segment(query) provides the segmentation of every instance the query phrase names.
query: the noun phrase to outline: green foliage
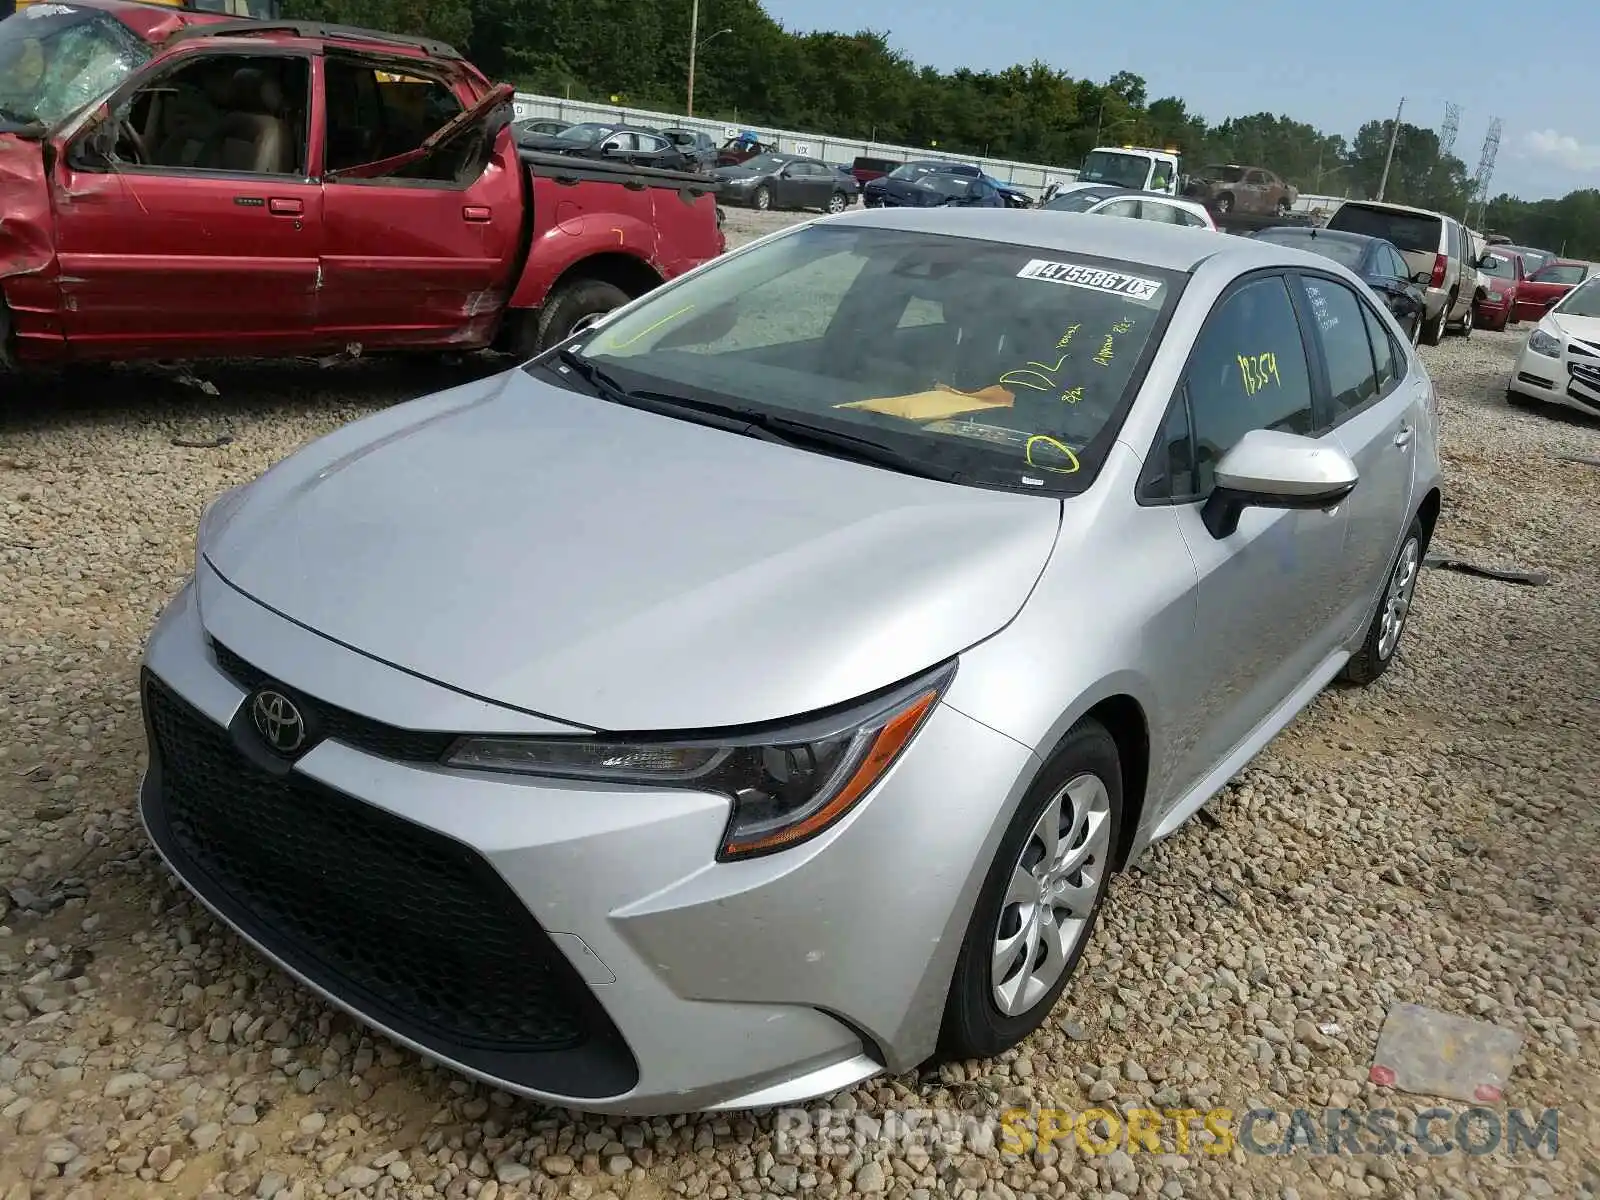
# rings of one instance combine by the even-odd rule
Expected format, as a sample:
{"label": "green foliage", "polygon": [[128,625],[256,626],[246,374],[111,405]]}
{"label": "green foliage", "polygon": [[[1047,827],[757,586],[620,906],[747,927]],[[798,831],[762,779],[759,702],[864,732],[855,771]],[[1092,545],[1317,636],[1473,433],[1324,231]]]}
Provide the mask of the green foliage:
{"label": "green foliage", "polygon": [[[1283,115],[1263,112],[1210,125],[1177,97],[1149,98],[1144,78],[1122,71],[1103,83],[1079,78],[1039,60],[998,71],[943,73],[918,65],[893,49],[886,32],[797,34],[786,30],[754,0],[701,0],[694,114],[752,126],[824,132],[844,137],[1059,166],[1076,166],[1096,143],[1176,146],[1191,169],[1218,161],[1267,166],[1307,193],[1373,196],[1383,172],[1392,120],[1369,120],[1350,142]],[[488,75],[539,93],[602,101],[616,94],[629,106],[681,112],[686,101],[691,0],[286,0],[291,13],[443,38],[460,46]],[[1600,192],[1587,191],[1533,204],[1503,195],[1488,205],[1487,226],[1522,241],[1600,258]],[[1462,215],[1467,212],[1472,177],[1462,159],[1440,155],[1436,132],[1402,121],[1384,198]]]}

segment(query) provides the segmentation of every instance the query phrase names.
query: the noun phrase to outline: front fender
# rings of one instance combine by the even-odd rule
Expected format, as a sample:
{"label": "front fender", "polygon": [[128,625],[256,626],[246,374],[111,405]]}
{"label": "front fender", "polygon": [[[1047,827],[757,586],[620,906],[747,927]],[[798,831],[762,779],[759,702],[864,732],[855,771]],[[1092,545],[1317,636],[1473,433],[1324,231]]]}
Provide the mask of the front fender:
{"label": "front fender", "polygon": [[[61,335],[57,316],[59,292],[54,270],[56,258],[50,189],[42,143],[9,134],[0,134],[0,296],[11,310],[13,331],[19,342],[31,337],[59,343]],[[13,349],[0,343],[0,361]]]}
{"label": "front fender", "polygon": [[570,216],[564,216],[534,236],[521,277],[515,285],[509,307],[530,309],[542,306],[554,282],[579,261],[601,254],[623,254],[639,260],[640,264],[659,277],[661,273],[655,264],[657,238],[652,224],[635,215],[576,211]]}

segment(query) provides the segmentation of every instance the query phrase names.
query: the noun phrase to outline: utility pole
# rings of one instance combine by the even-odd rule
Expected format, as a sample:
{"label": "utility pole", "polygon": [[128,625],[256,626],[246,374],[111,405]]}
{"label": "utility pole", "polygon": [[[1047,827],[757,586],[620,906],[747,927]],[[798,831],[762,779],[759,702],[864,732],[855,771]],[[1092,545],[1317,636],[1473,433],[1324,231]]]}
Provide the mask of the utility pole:
{"label": "utility pole", "polygon": [[1391,133],[1384,166],[1377,191],[1376,200],[1383,201],[1394,155],[1405,101],[1403,96],[1398,106]]}
{"label": "utility pole", "polygon": [[686,105],[686,116],[693,117],[695,72],[698,37],[698,24],[699,0],[692,0],[691,11],[691,22]]}

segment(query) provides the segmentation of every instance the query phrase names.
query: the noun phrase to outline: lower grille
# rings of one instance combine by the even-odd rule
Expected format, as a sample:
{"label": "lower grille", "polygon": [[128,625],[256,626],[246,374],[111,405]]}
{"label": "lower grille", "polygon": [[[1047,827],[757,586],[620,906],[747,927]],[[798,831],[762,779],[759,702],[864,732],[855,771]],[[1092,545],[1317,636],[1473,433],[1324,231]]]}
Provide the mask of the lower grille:
{"label": "lower grille", "polygon": [[565,958],[491,865],[466,846],[314,782],[298,772],[269,775],[235,747],[234,735],[205,718],[152,675],[145,674],[144,701],[152,761],[143,803],[152,833],[186,882],[282,962],[378,1023],[441,1055],[515,1085],[575,1096],[617,1095],[637,1081],[637,1067],[615,1027]]}

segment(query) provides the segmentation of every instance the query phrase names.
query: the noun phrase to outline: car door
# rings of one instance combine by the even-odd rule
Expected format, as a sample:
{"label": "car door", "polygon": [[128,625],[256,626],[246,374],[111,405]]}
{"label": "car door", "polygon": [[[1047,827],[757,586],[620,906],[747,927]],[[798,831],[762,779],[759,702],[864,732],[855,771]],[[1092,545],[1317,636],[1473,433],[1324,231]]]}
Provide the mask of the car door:
{"label": "car door", "polygon": [[131,82],[109,101],[110,112],[141,128],[142,152],[122,140],[110,157],[93,146],[97,125],[57,151],[51,177],[60,283],[62,330],[70,346],[100,357],[245,355],[310,345],[322,227],[321,186],[308,176],[307,116],[311,106],[312,59],[307,55],[189,53]]}
{"label": "car door", "polygon": [[1238,196],[1238,208],[1242,213],[1259,214],[1269,211],[1267,200],[1269,190],[1269,181],[1265,172],[1258,169],[1250,169],[1245,172]]}
{"label": "car door", "polygon": [[1193,741],[1179,770],[1181,778],[1200,779],[1237,747],[1340,648],[1339,585],[1348,520],[1346,506],[1306,511],[1246,508],[1236,532],[1222,539],[1212,537],[1201,516],[1218,461],[1251,429],[1274,429],[1336,442],[1332,432],[1319,430],[1312,357],[1302,336],[1302,320],[1285,275],[1273,272],[1244,277],[1224,294],[1212,310],[1194,346],[1174,403],[1188,416],[1168,424],[1189,442],[1186,449],[1158,449],[1156,457],[1189,465],[1171,492],[1180,530],[1199,574],[1197,624],[1190,655],[1173,669],[1193,687]]}
{"label": "car door", "polygon": [[[476,325],[486,330],[497,318],[513,281],[524,216],[522,168],[509,127],[500,129],[487,159],[464,157],[485,139],[500,114],[509,112],[509,88],[497,89],[469,108],[440,74],[423,80],[420,104],[397,112],[389,85],[376,82],[377,64],[359,57],[330,54],[322,60],[329,146],[353,143],[340,127],[350,121],[376,120],[383,157],[366,163],[330,156],[323,173],[325,230],[316,320],[318,335],[333,344],[358,343],[367,348],[435,345]],[[365,97],[362,107],[351,106],[350,97]]]}
{"label": "car door", "polygon": [[1425,382],[1407,375],[1407,357],[1396,344],[1384,320],[1356,289],[1333,277],[1306,272],[1298,277],[1304,301],[1310,312],[1329,410],[1327,419],[1340,446],[1357,467],[1359,483],[1346,502],[1348,523],[1344,573],[1340,576],[1341,624],[1351,634],[1370,617],[1378,591],[1384,584],[1411,512],[1416,439]]}
{"label": "car door", "polygon": [[797,202],[801,207],[814,208],[825,208],[832,189],[832,170],[823,163],[801,159],[793,164],[796,173],[794,181],[800,198]]}

